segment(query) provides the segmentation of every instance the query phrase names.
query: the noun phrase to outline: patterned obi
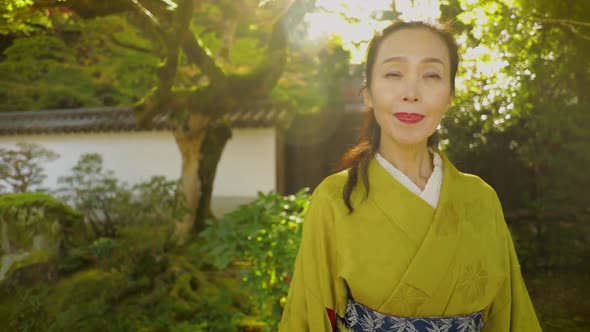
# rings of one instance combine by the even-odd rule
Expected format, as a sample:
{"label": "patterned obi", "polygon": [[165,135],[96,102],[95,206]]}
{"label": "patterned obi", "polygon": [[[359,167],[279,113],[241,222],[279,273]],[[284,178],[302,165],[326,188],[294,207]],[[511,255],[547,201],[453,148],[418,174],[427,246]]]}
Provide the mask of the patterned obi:
{"label": "patterned obi", "polygon": [[346,313],[342,322],[346,331],[363,332],[428,332],[432,331],[449,332],[479,332],[483,325],[482,316],[482,312],[476,312],[468,315],[460,316],[432,317],[399,317],[387,315],[377,312],[349,298],[347,305]]}

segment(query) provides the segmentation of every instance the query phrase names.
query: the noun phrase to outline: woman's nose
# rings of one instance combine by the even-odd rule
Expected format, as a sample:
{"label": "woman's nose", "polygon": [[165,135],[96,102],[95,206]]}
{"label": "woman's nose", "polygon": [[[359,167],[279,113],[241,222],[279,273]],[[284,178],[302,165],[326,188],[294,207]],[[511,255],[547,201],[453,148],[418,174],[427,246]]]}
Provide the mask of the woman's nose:
{"label": "woman's nose", "polygon": [[409,83],[405,88],[401,95],[402,99],[403,102],[416,103],[420,101],[421,100],[419,90],[416,83]]}
{"label": "woman's nose", "polygon": [[421,98],[419,84],[420,86],[419,77],[416,75],[408,75],[404,81],[403,87],[400,95],[402,102],[409,103],[417,103],[421,101]]}
{"label": "woman's nose", "polygon": [[404,96],[402,100],[405,102],[418,102],[419,100],[420,99],[416,96]]}

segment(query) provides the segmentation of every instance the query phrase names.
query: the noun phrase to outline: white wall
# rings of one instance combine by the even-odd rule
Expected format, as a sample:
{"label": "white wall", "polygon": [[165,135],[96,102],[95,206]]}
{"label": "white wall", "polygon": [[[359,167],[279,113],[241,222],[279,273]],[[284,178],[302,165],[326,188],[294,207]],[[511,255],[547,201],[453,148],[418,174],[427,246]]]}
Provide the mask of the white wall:
{"label": "white wall", "polygon": [[[53,162],[45,165],[47,177],[44,186],[56,189],[58,177],[69,174],[81,155],[87,153],[98,153],[102,155],[105,169],[112,169],[118,178],[129,183],[136,183],[147,179],[153,175],[163,175],[171,179],[179,178],[181,163],[180,156],[171,132],[132,132],[130,133],[102,133],[14,136],[0,136],[0,148],[16,148],[15,143],[20,142],[36,143],[59,154],[60,158]],[[276,154],[274,129],[252,129],[234,130],[232,139],[228,142],[220,160],[212,195],[219,197],[254,197],[259,190],[265,192],[276,189]]]}
{"label": "white wall", "polygon": [[276,189],[276,151],[275,128],[267,128],[265,129],[250,129],[234,130],[232,139],[227,143],[218,166],[216,178],[214,185],[214,195],[223,196],[256,196],[257,192],[261,191],[265,192]]}

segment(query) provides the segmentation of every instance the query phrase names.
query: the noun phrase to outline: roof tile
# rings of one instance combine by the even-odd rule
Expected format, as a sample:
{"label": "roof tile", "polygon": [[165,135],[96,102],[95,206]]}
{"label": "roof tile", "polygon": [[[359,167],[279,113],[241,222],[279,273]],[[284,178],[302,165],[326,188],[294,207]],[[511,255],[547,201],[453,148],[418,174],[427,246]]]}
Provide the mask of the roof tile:
{"label": "roof tile", "polygon": [[[31,134],[69,133],[94,132],[164,130],[170,130],[174,127],[167,114],[159,114],[153,120],[149,129],[140,128],[134,115],[132,107],[110,107],[108,108],[93,108],[33,111],[5,112],[0,113],[0,136]],[[233,128],[254,128],[287,127],[296,112],[291,105],[284,103],[255,103],[247,107],[243,107],[225,116]]]}

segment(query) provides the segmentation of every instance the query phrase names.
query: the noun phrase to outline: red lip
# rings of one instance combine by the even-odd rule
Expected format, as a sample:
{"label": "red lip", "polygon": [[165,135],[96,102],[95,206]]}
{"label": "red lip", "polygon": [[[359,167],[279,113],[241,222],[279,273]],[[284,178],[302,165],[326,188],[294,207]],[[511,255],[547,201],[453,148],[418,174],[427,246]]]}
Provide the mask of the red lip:
{"label": "red lip", "polygon": [[414,113],[409,113],[399,112],[394,114],[395,117],[402,122],[408,124],[414,124],[420,122],[425,116],[420,114]]}

